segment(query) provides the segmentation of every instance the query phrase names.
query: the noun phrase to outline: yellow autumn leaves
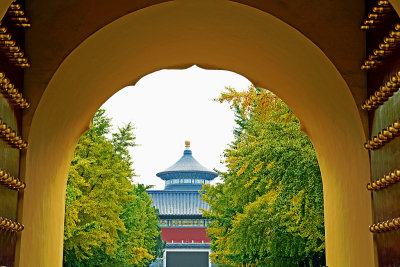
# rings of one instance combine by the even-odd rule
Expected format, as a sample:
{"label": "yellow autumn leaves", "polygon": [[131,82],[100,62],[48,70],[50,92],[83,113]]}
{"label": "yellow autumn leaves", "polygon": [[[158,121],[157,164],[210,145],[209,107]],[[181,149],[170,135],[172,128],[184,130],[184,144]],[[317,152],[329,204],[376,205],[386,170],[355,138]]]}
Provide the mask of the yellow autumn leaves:
{"label": "yellow autumn leaves", "polygon": [[225,161],[228,171],[220,174],[225,183],[204,186],[203,200],[210,204],[210,211],[204,211],[204,215],[212,220],[208,229],[212,242],[212,261],[220,266],[295,266],[311,262],[317,266],[324,265],[324,230],[322,182],[316,156],[310,140],[301,132],[299,122],[287,106],[277,97],[265,89],[251,87],[241,93],[231,88],[227,88],[216,101],[230,103],[236,119],[235,140],[224,153]]}

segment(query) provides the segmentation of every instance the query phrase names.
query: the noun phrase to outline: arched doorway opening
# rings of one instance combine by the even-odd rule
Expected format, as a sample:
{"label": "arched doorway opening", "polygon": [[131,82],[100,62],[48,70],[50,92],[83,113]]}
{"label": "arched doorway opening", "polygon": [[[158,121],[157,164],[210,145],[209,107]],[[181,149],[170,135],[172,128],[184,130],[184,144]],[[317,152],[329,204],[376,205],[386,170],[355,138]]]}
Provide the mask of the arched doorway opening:
{"label": "arched doorway opening", "polygon": [[[193,215],[189,210],[175,210],[175,212],[188,212],[171,220],[176,207],[191,207],[191,203],[197,203],[201,196],[197,191],[202,188],[202,183],[210,180],[196,179],[203,174],[190,175],[190,179],[177,179],[166,181],[155,175],[176,161],[182,154],[189,155],[183,140],[189,140],[190,149],[198,161],[210,170],[217,169],[221,171],[226,169],[221,163],[223,151],[234,138],[233,130],[235,126],[234,114],[227,104],[222,104],[212,99],[218,98],[226,86],[246,90],[251,84],[246,78],[235,73],[219,70],[205,70],[195,66],[182,70],[161,70],[142,77],[134,86],[129,86],[120,90],[104,103],[101,108],[105,113],[97,112],[91,123],[91,127],[80,139],[76,147],[69,171],[65,207],[63,266],[125,266],[132,258],[144,262],[146,258],[134,253],[126,253],[130,247],[139,247],[158,256],[156,266],[162,265],[166,255],[187,255],[189,251],[197,253],[191,255],[200,257],[198,266],[208,258],[210,246],[205,227],[208,221],[201,218],[201,211],[197,210]],[[132,193],[138,196],[127,206],[124,202],[124,183],[127,169],[116,167],[126,164],[109,164],[115,159],[118,163],[119,155],[124,154],[123,160],[130,160],[124,152],[127,147],[127,123],[133,125],[134,142],[138,145],[129,148],[135,176],[130,178],[133,184],[152,186],[153,194],[147,191],[152,197],[154,206],[159,210],[158,221],[161,228],[161,238],[169,243],[165,249],[165,257],[156,249],[149,250],[158,239],[150,237],[154,223],[151,209],[142,209],[146,199],[139,185],[133,187]],[[127,230],[123,235],[119,230],[117,236],[106,224],[121,228],[120,219]],[[183,196],[195,199],[171,206],[168,200],[176,198],[182,200]],[[123,143],[126,145],[119,146],[117,156],[113,150],[104,153],[105,145],[110,141],[111,148]],[[172,196],[164,188],[171,190],[182,188],[186,190],[175,193],[175,197],[165,199],[161,196]],[[98,231],[109,233],[109,238],[105,243]],[[168,261],[167,266],[186,266],[186,263],[175,263]],[[110,255],[110,244],[115,244],[115,258]],[[113,180],[120,185],[105,189]],[[120,136],[122,128],[125,138],[116,140],[116,135]],[[82,239],[82,234],[93,236]],[[156,242],[156,248],[161,248],[160,242]],[[111,128],[107,122],[107,118],[111,119]],[[86,227],[95,224],[100,228]],[[184,241],[183,247],[175,248]],[[109,204],[112,208],[104,209]],[[144,236],[142,243],[139,236]],[[148,222],[143,218],[151,218]],[[127,234],[134,231],[134,235]],[[126,209],[130,211],[121,213]]]}
{"label": "arched doorway opening", "polygon": [[258,87],[268,88],[285,101],[300,120],[316,149],[324,183],[327,261],[328,266],[372,266],[374,261],[372,237],[367,229],[371,219],[370,194],[364,189],[369,177],[368,153],[361,147],[365,139],[363,128],[357,108],[347,85],[332,63],[317,46],[295,29],[268,14],[244,5],[231,2],[219,1],[211,5],[209,1],[194,2],[186,1],[176,1],[152,6],[124,16],[99,30],[84,41],[65,59],[50,81],[35,112],[29,132],[29,147],[26,158],[25,172],[26,182],[29,186],[21,200],[21,221],[30,226],[25,229],[18,246],[17,259],[19,266],[56,266],[62,263],[62,242],[65,188],[69,164],[75,145],[95,112],[106,99],[126,85],[133,84],[146,74],[165,68],[185,68],[194,64],[207,69],[221,69],[233,71],[247,77]]}

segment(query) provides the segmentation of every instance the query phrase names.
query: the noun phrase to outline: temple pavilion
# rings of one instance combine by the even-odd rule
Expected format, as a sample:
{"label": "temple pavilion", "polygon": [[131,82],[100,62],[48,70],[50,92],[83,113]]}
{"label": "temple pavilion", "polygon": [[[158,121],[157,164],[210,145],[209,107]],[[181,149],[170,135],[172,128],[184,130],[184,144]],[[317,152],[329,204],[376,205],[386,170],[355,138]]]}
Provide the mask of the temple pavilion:
{"label": "temple pavilion", "polygon": [[202,189],[202,185],[209,183],[217,176],[217,173],[209,170],[200,164],[192,155],[189,141],[185,141],[185,149],[182,156],[175,164],[163,171],[155,174],[165,181],[165,190],[150,190],[146,191],[152,196],[154,207],[159,210],[159,224],[161,228],[161,235],[163,240],[167,242],[163,260],[163,266],[170,267],[183,267],[187,266],[194,267],[205,267],[212,266],[209,259],[210,249],[210,239],[205,232],[208,225],[208,219],[203,218],[201,209],[209,209],[208,204],[202,201],[199,191]]}

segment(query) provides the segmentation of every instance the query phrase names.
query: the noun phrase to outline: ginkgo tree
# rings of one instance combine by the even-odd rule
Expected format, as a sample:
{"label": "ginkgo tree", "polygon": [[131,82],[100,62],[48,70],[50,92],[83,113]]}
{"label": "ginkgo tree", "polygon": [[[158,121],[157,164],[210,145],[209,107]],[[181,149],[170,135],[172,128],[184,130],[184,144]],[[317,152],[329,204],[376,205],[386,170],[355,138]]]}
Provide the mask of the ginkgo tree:
{"label": "ginkgo tree", "polygon": [[64,266],[147,266],[149,262],[162,252],[163,246],[160,236],[160,229],[158,225],[157,212],[152,206],[151,198],[146,192],[147,187],[132,184],[134,173],[132,167],[132,160],[128,149],[136,144],[132,125],[128,124],[120,129],[115,133],[111,134],[111,120],[105,116],[105,110],[99,110],[93,118],[89,129],[80,139],[74,153],[69,173],[66,194],[64,240]]}
{"label": "ginkgo tree", "polygon": [[300,125],[298,120],[284,102],[267,90],[250,86],[246,91],[240,92],[228,87],[217,100],[221,102],[228,102],[235,113],[237,126],[235,130],[235,139],[224,152],[227,171],[219,173],[224,183],[213,185],[204,185],[203,199],[210,205],[210,210],[202,213],[211,220],[208,232],[212,241],[212,261],[220,266],[322,266],[325,260],[323,201],[323,192],[321,176],[315,152],[309,139],[300,129]]}

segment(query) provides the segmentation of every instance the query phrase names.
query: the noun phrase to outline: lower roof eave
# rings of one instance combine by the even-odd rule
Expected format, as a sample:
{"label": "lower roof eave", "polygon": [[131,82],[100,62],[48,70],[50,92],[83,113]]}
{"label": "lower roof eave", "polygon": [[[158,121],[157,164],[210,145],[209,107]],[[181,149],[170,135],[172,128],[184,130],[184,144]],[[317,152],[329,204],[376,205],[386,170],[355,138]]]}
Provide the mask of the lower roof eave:
{"label": "lower roof eave", "polygon": [[209,249],[210,247],[210,243],[167,243],[166,246],[166,248],[205,248]]}
{"label": "lower roof eave", "polygon": [[207,219],[202,216],[203,215],[198,214],[159,214],[159,219]]}

